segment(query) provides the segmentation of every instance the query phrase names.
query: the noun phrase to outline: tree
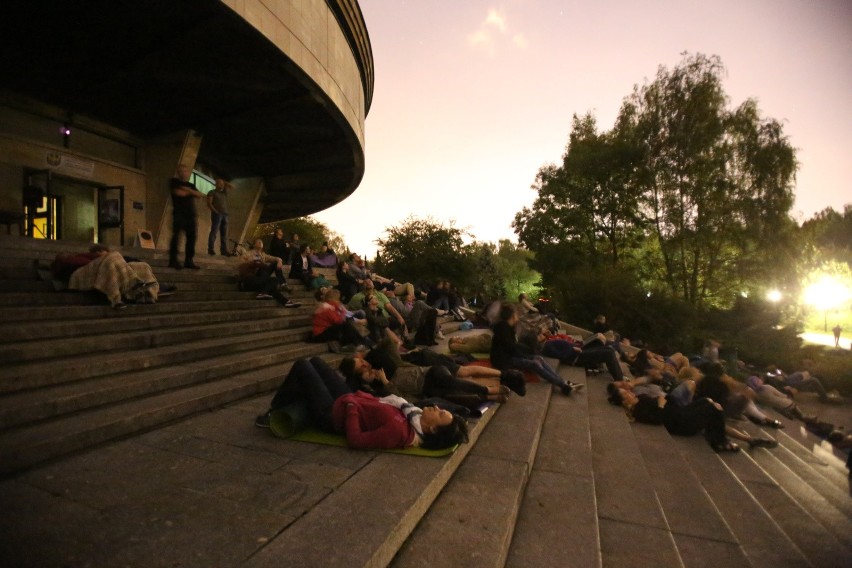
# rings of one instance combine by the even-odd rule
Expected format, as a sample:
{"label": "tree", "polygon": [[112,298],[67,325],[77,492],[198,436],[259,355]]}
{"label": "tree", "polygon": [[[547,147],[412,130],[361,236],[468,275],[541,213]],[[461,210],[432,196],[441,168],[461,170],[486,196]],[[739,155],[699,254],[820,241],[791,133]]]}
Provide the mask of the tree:
{"label": "tree", "polygon": [[421,219],[410,216],[399,225],[385,228],[386,236],[377,240],[382,260],[381,270],[386,276],[402,281],[424,281],[431,282],[443,277],[460,286],[469,284],[472,279],[470,272],[471,268],[466,264],[467,248],[464,243],[464,237],[470,236],[467,232],[455,227],[452,222],[448,226],[438,222],[431,218]]}
{"label": "tree", "polygon": [[795,154],[777,121],[762,118],[754,101],[748,100],[734,110],[727,110],[728,99],[722,87],[723,66],[719,58],[688,54],[672,71],[661,66],[653,82],[635,90],[622,107],[619,124],[637,135],[643,150],[642,166],[635,177],[643,191],[646,216],[650,217],[665,281],[671,293],[697,308],[707,305],[729,305],[736,296],[735,292],[760,277],[793,232],[789,213],[793,200],[792,187],[797,166]]}
{"label": "tree", "polygon": [[638,186],[633,175],[642,157],[626,128],[599,134],[595,118],[589,113],[581,117],[574,115],[568,144],[561,166],[548,165],[540,168],[533,188],[538,194],[533,204],[516,215],[513,226],[522,243],[538,254],[540,269],[548,272],[547,259],[556,256],[560,261],[557,270],[564,268],[565,263],[586,265],[603,263],[615,265],[638,243],[643,221],[637,204]]}

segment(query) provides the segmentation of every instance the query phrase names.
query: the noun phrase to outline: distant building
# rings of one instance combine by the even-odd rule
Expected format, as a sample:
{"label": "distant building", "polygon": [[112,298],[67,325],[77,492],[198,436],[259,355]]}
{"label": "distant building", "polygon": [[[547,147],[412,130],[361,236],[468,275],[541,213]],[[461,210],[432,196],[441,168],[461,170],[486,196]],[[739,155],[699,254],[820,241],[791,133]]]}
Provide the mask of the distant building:
{"label": "distant building", "polygon": [[[357,188],[364,174],[364,124],[373,92],[373,58],[368,34],[357,0],[294,0],[274,2],[255,0],[11,0],[0,5],[0,211],[7,215],[25,214],[25,232],[37,237],[131,244],[138,231],[149,230],[159,248],[166,248],[171,235],[168,181],[180,163],[193,166],[201,189],[216,175],[232,181],[236,189],[230,194],[231,238],[241,238],[254,223],[276,221],[314,213],[343,200]],[[199,213],[199,235],[206,235],[210,216]],[[206,239],[199,238],[198,253],[206,248]]]}

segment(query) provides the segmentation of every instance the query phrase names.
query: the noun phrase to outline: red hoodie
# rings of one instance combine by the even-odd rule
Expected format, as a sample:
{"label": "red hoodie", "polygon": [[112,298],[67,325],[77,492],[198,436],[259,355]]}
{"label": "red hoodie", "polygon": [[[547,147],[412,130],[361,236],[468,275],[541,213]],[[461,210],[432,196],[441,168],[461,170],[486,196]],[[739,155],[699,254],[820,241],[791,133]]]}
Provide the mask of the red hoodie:
{"label": "red hoodie", "polygon": [[401,411],[392,405],[383,403],[377,398],[365,392],[360,391],[341,396],[334,402],[332,413],[335,430],[346,435],[348,446],[360,449],[381,449],[404,448],[412,445],[417,434]]}

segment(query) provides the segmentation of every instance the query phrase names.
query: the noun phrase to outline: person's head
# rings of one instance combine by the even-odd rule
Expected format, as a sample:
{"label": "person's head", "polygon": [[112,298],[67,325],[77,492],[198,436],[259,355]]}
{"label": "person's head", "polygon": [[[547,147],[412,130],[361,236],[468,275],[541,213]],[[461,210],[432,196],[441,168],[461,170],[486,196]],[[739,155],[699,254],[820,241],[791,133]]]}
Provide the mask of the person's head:
{"label": "person's head", "polygon": [[608,399],[609,403],[617,406],[619,405],[629,412],[635,405],[638,401],[638,397],[632,390],[618,387],[615,383],[610,383],[607,385]]}
{"label": "person's head", "polygon": [[321,287],[316,290],[314,296],[317,302],[323,302],[328,289],[327,287]]}
{"label": "person's head", "polygon": [[256,238],[253,244],[253,249],[257,251],[261,251],[264,247],[263,240],[259,238]]}
{"label": "person's head", "polygon": [[310,246],[307,244],[301,244],[299,248],[299,253],[303,256],[307,255],[311,253]]}
{"label": "person's head", "polygon": [[323,296],[323,301],[330,303],[340,302],[340,291],[334,288],[328,288]]}
{"label": "person's head", "polygon": [[284,233],[283,229],[279,228],[275,228],[274,236],[278,239],[283,239],[284,237]]}
{"label": "person's head", "polygon": [[421,447],[428,449],[445,449],[468,441],[468,434],[467,423],[462,417],[435,406],[426,406],[421,417],[421,426],[423,433]]}
{"label": "person's head", "polygon": [[109,254],[110,250],[106,245],[100,244],[94,244],[89,248],[89,252],[93,254],[102,255]]}
{"label": "person's head", "polygon": [[296,233],[292,233],[291,237],[291,241],[296,242],[298,242],[300,239],[299,235]]}
{"label": "person's head", "polygon": [[751,376],[746,379],[746,383],[748,387],[749,387],[756,392],[760,391],[764,383],[764,382],[760,377],[756,376]]}
{"label": "person's head", "polygon": [[329,247],[328,242],[323,242],[320,249],[322,253],[328,252]]}
{"label": "person's head", "polygon": [[375,286],[371,278],[366,278],[363,285],[364,286],[365,294],[367,291],[374,290]]}
{"label": "person's head", "polygon": [[518,301],[521,302],[522,302],[527,299],[527,294],[522,292],[518,296]]}
{"label": "person's head", "polygon": [[721,378],[725,373],[725,370],[722,364],[718,362],[706,362],[699,366],[699,369],[702,373],[706,379],[716,380]]}
{"label": "person's head", "polygon": [[378,308],[378,299],[374,292],[365,292],[362,302],[362,306],[366,309],[373,311],[376,311]]}
{"label": "person's head", "polygon": [[339,364],[338,370],[343,376],[348,386],[353,390],[358,390],[362,388],[365,382],[369,382],[369,377],[373,369],[370,363],[360,357],[353,357],[349,356],[343,358]]}
{"label": "person's head", "polygon": [[505,303],[501,305],[499,313],[499,319],[511,325],[517,324],[517,314],[516,310],[514,306],[508,303]]}
{"label": "person's head", "polygon": [[188,181],[190,178],[192,170],[190,166],[183,164],[178,166],[176,173],[176,177],[183,181]]}
{"label": "person's head", "polygon": [[594,323],[599,324],[604,324],[606,323],[606,319],[605,315],[599,314],[594,318]]}
{"label": "person's head", "polygon": [[703,377],[702,373],[698,368],[694,367],[685,367],[680,369],[677,376],[678,382],[682,382],[687,380],[698,381]]}
{"label": "person's head", "polygon": [[219,178],[215,178],[215,189],[218,191],[225,191],[226,189],[226,183],[223,179]]}

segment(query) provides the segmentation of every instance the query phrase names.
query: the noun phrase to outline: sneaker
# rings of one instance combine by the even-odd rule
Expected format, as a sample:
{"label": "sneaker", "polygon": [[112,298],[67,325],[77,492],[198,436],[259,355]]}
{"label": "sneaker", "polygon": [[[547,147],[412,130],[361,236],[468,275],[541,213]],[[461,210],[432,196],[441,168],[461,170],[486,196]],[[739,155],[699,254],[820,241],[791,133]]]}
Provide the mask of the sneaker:
{"label": "sneaker", "polygon": [[441,340],[445,339],[445,335],[441,332],[443,331],[438,330],[436,334],[436,338],[440,340]]}
{"label": "sneaker", "polygon": [[569,381],[568,382],[568,383],[572,388],[574,391],[582,389],[585,385],[584,384],[576,383]]}
{"label": "sneaker", "polygon": [[158,293],[158,296],[165,296],[173,294],[178,288],[174,285],[161,283]]}
{"label": "sneaker", "polygon": [[328,346],[329,352],[334,353],[340,353],[341,351],[341,346],[338,340],[333,340],[328,342]]}
{"label": "sneaker", "polygon": [[289,293],[291,292],[291,290],[290,286],[286,283],[282,283],[279,287],[279,290],[282,291]]}
{"label": "sneaker", "polygon": [[571,384],[570,383],[566,383],[560,387],[560,390],[563,395],[570,396],[573,390],[573,388]]}
{"label": "sneaker", "polygon": [[118,302],[112,306],[113,309],[117,311],[121,311],[127,309],[127,304],[126,304],[122,302]]}
{"label": "sneaker", "polygon": [[188,269],[197,270],[201,269],[201,267],[200,266],[193,263],[188,263],[190,264],[185,264],[184,267]]}
{"label": "sneaker", "polygon": [[170,261],[168,265],[168,267],[178,270],[180,270],[184,267],[181,265],[176,261]]}
{"label": "sneaker", "polygon": [[269,411],[256,417],[254,424],[256,427],[263,428],[270,428],[270,417],[271,411]]}
{"label": "sneaker", "polygon": [[285,308],[296,308],[301,306],[301,303],[295,302],[291,300],[287,300],[287,301],[284,305]]}
{"label": "sneaker", "polygon": [[271,299],[274,297],[269,294],[263,293],[259,293],[256,295],[256,299]]}

